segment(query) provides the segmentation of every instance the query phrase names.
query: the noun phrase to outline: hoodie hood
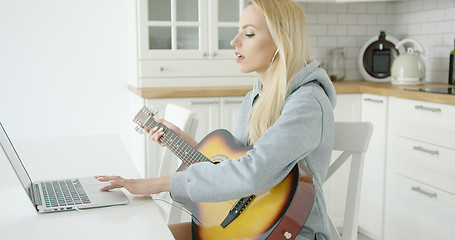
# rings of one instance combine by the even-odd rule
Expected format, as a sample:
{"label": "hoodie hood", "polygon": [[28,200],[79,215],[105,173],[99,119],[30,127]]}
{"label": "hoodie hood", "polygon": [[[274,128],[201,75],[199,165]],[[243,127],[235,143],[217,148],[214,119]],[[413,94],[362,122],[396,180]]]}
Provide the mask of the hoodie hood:
{"label": "hoodie hood", "polygon": [[309,82],[317,81],[323,89],[331,102],[332,108],[334,108],[336,104],[336,92],[332,82],[329,77],[327,73],[324,69],[319,67],[320,63],[316,60],[312,60],[308,65],[298,72],[295,76],[291,81],[288,90],[288,96],[297,89],[302,86]]}
{"label": "hoodie hood", "polygon": [[[326,71],[318,66],[321,64],[316,60],[312,60],[311,62],[297,73],[291,81],[288,90],[287,97],[300,87],[310,82],[314,82],[314,81],[318,82],[325,92],[329,99],[333,109],[336,105],[336,92],[332,82],[329,77]],[[262,87],[260,80],[258,80],[254,88],[253,92],[253,96],[260,94]]]}

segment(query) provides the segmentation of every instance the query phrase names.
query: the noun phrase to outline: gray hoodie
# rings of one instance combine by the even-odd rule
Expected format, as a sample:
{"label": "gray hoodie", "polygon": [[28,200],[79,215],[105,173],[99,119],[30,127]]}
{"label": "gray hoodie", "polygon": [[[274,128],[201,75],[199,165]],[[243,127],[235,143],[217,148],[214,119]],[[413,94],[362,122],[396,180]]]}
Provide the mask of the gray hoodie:
{"label": "gray hoodie", "polygon": [[[185,171],[175,173],[171,180],[171,192],[174,199],[190,199],[194,201],[224,201],[261,193],[273,187],[284,179],[296,164],[306,164],[312,175],[315,189],[314,203],[309,216],[297,239],[314,239],[314,234],[317,234],[317,239],[330,239],[330,233],[322,187],[327,171],[331,156],[334,136],[334,122],[333,111],[336,101],[336,92],[325,70],[318,67],[319,63],[314,59],[310,64],[303,68],[293,79],[280,117],[258,140],[251,151],[241,158],[216,164],[206,163],[193,164]],[[234,136],[243,144],[247,144],[249,115],[252,106],[254,97],[260,93],[260,82],[258,81],[257,87],[247,94],[241,106]]]}

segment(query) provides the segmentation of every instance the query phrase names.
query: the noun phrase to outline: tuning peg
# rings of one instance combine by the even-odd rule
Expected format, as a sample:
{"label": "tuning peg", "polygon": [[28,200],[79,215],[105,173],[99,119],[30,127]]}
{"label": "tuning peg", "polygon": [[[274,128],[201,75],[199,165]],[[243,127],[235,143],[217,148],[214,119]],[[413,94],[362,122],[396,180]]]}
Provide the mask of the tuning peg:
{"label": "tuning peg", "polygon": [[140,134],[144,134],[144,132],[145,132],[143,128],[139,126],[136,126],[135,129],[135,131],[139,133]]}
{"label": "tuning peg", "polygon": [[159,109],[154,106],[150,106],[152,107],[149,107],[149,111],[153,114],[153,116],[157,114],[159,111]]}

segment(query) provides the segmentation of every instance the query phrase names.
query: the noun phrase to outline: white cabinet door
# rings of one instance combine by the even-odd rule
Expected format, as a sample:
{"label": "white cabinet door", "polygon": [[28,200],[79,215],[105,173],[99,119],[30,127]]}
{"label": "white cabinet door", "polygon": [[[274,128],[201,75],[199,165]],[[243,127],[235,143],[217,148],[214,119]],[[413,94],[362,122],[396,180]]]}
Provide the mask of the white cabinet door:
{"label": "white cabinet door", "polygon": [[386,197],[387,209],[387,216],[385,224],[385,234],[384,239],[391,240],[402,240],[453,239],[455,235],[455,195],[453,195],[441,190],[393,173],[388,176],[388,189]]}
{"label": "white cabinet door", "polygon": [[[349,166],[346,164],[339,168],[335,174],[325,183],[323,188],[325,196],[328,213],[336,226],[342,226],[346,199],[349,170]],[[361,113],[361,94],[339,94],[337,97],[337,104],[334,110],[335,117],[335,121],[360,121]],[[339,153],[335,152],[333,154],[332,160],[336,159]]]}
{"label": "white cabinet door", "polygon": [[207,12],[208,0],[139,0],[138,14],[140,59],[167,59],[178,58],[182,59],[207,57],[208,51],[208,23]]}
{"label": "white cabinet door", "polygon": [[206,135],[215,130],[220,128],[219,116],[220,116],[219,104],[220,100],[219,97],[209,97],[205,98],[186,98],[186,105],[180,105],[187,108],[195,113],[195,117],[198,122],[195,138],[197,142],[201,141]]}
{"label": "white cabinet door", "polygon": [[232,0],[228,1],[224,0],[210,0],[208,10],[209,8],[209,54],[211,59],[233,59],[233,48],[230,44],[230,41],[235,37],[238,32],[238,21],[241,13],[245,5],[248,1],[246,0]]}
{"label": "white cabinet door", "polygon": [[221,97],[220,100],[220,128],[226,129],[232,133],[236,127],[238,115],[239,110],[244,97]]}
{"label": "white cabinet door", "polygon": [[371,122],[374,127],[372,136],[368,150],[365,155],[364,171],[363,176],[361,198],[360,202],[359,223],[359,227],[362,232],[373,239],[383,239],[383,224],[385,189],[386,144],[387,122],[387,102],[388,98],[384,96],[368,94],[362,94],[362,105],[361,120]]}
{"label": "white cabinet door", "polygon": [[240,14],[244,7],[246,2],[245,0],[226,1],[210,0],[139,0],[138,18],[139,24],[140,59],[234,59],[233,48],[229,43],[237,33],[237,25]]}
{"label": "white cabinet door", "polygon": [[334,110],[335,117],[335,121],[360,121],[361,117],[361,94],[338,94],[337,97],[337,102],[336,106]]}

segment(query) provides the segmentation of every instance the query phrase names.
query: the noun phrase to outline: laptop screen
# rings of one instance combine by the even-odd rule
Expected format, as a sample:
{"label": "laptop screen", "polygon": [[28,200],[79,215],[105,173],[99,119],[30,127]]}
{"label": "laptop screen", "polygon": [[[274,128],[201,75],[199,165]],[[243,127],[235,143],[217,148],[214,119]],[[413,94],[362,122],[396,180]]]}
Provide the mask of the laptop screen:
{"label": "laptop screen", "polygon": [[1,123],[0,124],[0,144],[2,148],[10,162],[21,182],[24,188],[27,190],[28,194],[32,194],[31,193],[30,187],[32,182],[30,177],[25,169],[13,145]]}

